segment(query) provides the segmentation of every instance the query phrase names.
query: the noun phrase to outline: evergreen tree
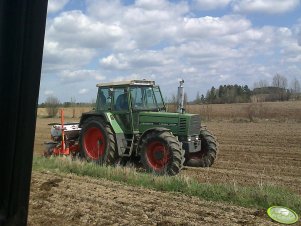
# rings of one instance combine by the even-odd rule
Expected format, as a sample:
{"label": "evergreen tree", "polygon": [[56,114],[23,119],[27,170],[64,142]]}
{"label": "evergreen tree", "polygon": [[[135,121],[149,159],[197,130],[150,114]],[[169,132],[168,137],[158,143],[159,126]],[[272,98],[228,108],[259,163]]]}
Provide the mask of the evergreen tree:
{"label": "evergreen tree", "polygon": [[206,101],[209,103],[233,103],[248,102],[250,101],[250,97],[252,93],[250,89],[249,89],[247,85],[241,86],[236,84],[234,85],[220,85],[218,89],[214,89],[216,88],[214,87],[207,91],[206,97]]}

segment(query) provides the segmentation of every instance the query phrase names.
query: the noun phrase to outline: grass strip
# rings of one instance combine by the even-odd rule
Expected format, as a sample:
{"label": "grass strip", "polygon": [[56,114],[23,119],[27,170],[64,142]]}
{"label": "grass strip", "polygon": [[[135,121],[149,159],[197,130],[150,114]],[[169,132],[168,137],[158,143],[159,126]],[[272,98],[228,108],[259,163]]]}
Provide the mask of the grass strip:
{"label": "grass strip", "polygon": [[69,158],[52,158],[34,157],[33,162],[33,170],[39,171],[46,170],[54,172],[72,173],[81,176],[88,176],[96,178],[101,178],[113,181],[121,182],[129,185],[142,187],[152,189],[159,191],[178,192],[191,196],[195,196],[205,200],[224,202],[246,207],[267,208],[274,205],[279,205],[288,207],[300,214],[301,210],[301,196],[285,188],[270,185],[266,185],[249,187],[227,184],[218,184],[200,183],[190,177],[180,175],[172,177],[166,176],[158,176],[150,174],[137,172],[135,168],[125,167],[107,167],[101,166],[91,163],[83,162],[78,160],[74,161]]}

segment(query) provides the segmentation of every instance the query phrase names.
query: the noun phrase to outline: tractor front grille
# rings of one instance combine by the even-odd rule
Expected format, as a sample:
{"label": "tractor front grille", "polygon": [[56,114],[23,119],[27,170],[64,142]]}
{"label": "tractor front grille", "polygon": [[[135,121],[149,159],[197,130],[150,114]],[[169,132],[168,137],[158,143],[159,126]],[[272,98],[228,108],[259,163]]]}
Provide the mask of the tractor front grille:
{"label": "tractor front grille", "polygon": [[186,132],[187,122],[186,118],[180,118],[179,120],[179,124],[178,133],[180,134],[184,134]]}
{"label": "tractor front grille", "polygon": [[191,116],[189,128],[189,135],[199,134],[200,130],[200,116],[198,115],[195,115]]}

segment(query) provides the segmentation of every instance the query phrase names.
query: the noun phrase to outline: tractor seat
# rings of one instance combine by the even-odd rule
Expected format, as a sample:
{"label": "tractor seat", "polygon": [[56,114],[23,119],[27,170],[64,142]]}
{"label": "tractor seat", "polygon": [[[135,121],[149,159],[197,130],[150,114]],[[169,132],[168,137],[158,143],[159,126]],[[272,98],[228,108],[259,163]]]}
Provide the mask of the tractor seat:
{"label": "tractor seat", "polygon": [[105,105],[106,103],[106,97],[105,96],[101,91],[100,96],[100,103],[101,105]]}
{"label": "tractor seat", "polygon": [[122,94],[120,95],[119,95],[116,101],[115,108],[117,110],[128,110],[128,105],[127,96],[126,94]]}

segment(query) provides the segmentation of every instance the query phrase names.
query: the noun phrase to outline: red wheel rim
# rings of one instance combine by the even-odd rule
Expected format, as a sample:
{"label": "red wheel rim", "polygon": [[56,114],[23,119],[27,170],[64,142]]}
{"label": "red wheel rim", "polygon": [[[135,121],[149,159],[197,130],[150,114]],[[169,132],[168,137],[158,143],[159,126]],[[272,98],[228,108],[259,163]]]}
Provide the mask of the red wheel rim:
{"label": "red wheel rim", "polygon": [[103,156],[105,148],[105,139],[102,133],[99,128],[93,127],[87,130],[84,135],[84,147],[88,156],[89,157],[94,160],[98,160],[99,158]]}
{"label": "red wheel rim", "polygon": [[168,163],[169,157],[169,153],[165,146],[161,142],[157,141],[155,141],[148,144],[147,149],[147,153],[146,153],[149,165],[152,168],[155,170],[160,170],[164,168]]}

